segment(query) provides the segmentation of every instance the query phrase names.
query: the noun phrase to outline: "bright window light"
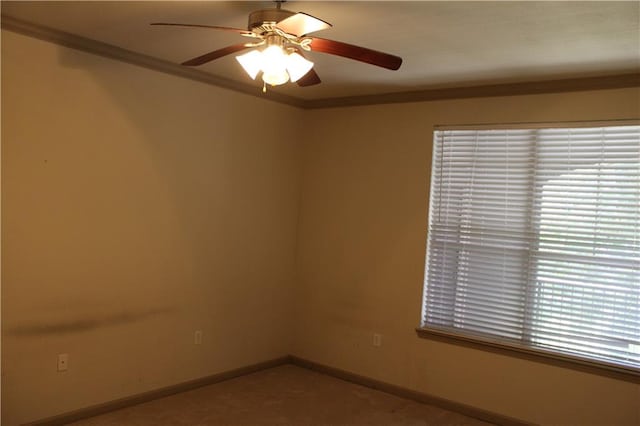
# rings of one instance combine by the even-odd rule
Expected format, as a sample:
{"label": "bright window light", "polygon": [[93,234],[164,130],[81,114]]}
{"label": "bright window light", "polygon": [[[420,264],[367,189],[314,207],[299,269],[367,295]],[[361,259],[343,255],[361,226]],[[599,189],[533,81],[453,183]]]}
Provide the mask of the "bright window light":
{"label": "bright window light", "polygon": [[439,129],[435,131],[422,325],[425,329],[485,342],[593,363],[636,374],[640,372],[640,171],[640,125],[616,124],[602,127],[582,124],[574,127],[544,126],[464,129]]}

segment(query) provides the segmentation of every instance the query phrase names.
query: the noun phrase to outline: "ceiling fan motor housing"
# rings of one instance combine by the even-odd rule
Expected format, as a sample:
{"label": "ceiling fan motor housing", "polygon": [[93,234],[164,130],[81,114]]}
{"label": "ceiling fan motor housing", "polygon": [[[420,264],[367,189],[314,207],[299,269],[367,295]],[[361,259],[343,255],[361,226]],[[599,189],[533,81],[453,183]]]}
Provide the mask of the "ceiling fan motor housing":
{"label": "ceiling fan motor housing", "polygon": [[274,24],[279,22],[295,14],[295,12],[282,9],[266,9],[262,10],[258,10],[250,13],[248,20],[248,29],[253,32],[258,34],[262,34],[270,30]]}

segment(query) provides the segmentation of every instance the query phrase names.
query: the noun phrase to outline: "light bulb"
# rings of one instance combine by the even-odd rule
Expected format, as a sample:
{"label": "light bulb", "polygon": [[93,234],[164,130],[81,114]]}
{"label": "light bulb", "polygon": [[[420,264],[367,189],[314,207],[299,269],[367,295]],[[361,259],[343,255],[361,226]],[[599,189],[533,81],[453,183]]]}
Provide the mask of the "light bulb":
{"label": "light bulb", "polygon": [[276,45],[271,45],[262,52],[262,68],[263,72],[262,79],[268,84],[272,85],[272,86],[284,84],[289,80],[289,75],[287,72],[287,57],[282,48]]}
{"label": "light bulb", "polygon": [[305,75],[310,71],[314,64],[313,62],[309,61],[296,52],[290,53],[287,58],[287,64],[286,66],[291,82],[295,82]]}
{"label": "light bulb", "polygon": [[236,57],[236,59],[251,78],[254,80],[262,68],[263,62],[263,54],[257,50],[253,50],[247,53]]}

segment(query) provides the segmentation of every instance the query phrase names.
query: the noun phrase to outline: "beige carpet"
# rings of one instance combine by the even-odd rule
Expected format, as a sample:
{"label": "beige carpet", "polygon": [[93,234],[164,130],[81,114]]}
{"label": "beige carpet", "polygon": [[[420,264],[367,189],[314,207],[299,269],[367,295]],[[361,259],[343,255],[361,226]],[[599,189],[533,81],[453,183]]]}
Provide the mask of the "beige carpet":
{"label": "beige carpet", "polygon": [[359,425],[489,425],[482,421],[344,381],[300,367],[285,365],[226,381],[116,411],[74,423],[74,425],[96,426],[109,425]]}

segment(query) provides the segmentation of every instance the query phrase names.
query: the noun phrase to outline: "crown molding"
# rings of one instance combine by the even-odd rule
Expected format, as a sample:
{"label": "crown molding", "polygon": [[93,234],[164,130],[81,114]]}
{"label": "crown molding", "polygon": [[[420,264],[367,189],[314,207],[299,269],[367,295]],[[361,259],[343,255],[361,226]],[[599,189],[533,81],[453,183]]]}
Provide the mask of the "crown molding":
{"label": "crown molding", "polygon": [[0,23],[2,28],[53,43],[116,60],[219,87],[260,98],[304,109],[317,109],[397,103],[406,103],[471,98],[528,95],[580,91],[640,87],[640,72],[631,72],[600,76],[569,78],[550,80],[517,82],[513,83],[430,88],[413,91],[369,95],[312,99],[307,100],[271,91],[265,94],[257,91],[255,87],[201,71],[97,41],[24,21],[3,14]]}
{"label": "crown molding", "polygon": [[112,45],[20,20],[6,15],[2,15],[0,25],[4,29],[70,48],[124,62],[149,69],[185,78],[264,99],[281,103],[300,108],[304,107],[304,101],[297,98],[271,91],[264,94],[253,86],[216,76],[199,70],[131,51]]}
{"label": "crown molding", "polygon": [[572,78],[549,80],[520,82],[504,84],[447,87],[395,93],[311,100],[305,101],[304,108],[310,109],[397,103],[406,103],[471,98],[528,95],[594,90],[626,88],[640,86],[640,73],[626,73],[620,74],[591,77]]}

